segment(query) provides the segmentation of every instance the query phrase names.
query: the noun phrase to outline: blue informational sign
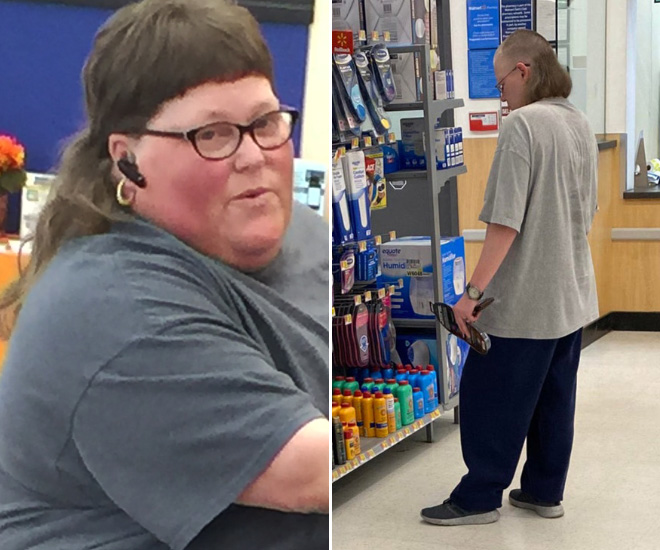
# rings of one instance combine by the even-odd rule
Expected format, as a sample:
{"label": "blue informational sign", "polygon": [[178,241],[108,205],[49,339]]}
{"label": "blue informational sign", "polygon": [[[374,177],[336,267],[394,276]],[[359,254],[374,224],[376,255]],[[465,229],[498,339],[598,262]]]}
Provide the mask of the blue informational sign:
{"label": "blue informational sign", "polygon": [[498,48],[500,41],[499,0],[467,0],[467,25],[468,49],[487,49]]}
{"label": "blue informational sign", "polygon": [[515,31],[521,29],[533,30],[533,19],[532,0],[501,0],[501,30],[502,42]]}
{"label": "blue informational sign", "polygon": [[495,87],[497,83],[495,76],[493,65],[493,59],[497,49],[491,49],[487,50],[468,50],[469,95],[471,99],[490,98],[500,98],[499,92]]}

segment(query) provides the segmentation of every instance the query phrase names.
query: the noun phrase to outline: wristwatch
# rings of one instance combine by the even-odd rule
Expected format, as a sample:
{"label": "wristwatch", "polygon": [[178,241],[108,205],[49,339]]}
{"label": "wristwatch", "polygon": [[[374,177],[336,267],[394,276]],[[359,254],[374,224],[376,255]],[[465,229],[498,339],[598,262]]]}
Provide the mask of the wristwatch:
{"label": "wristwatch", "polygon": [[474,286],[470,283],[468,283],[466,287],[466,291],[470,299],[476,301],[480,300],[483,296],[484,294],[485,293],[475,286]]}

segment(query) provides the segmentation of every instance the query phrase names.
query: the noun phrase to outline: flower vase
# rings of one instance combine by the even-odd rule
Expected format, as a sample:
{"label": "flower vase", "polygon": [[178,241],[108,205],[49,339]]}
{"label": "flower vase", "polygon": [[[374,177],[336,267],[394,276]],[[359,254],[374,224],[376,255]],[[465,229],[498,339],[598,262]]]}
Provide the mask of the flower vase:
{"label": "flower vase", "polygon": [[5,194],[0,195],[0,244],[8,244],[8,239],[5,228],[8,208],[8,199],[9,197],[7,193],[3,193]]}

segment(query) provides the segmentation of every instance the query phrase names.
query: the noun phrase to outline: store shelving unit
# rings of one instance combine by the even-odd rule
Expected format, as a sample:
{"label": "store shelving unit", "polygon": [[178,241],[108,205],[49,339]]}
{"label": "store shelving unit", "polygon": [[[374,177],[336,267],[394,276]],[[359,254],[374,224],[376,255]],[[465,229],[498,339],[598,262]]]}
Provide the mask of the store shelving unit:
{"label": "store shelving unit", "polygon": [[[389,104],[386,111],[412,112],[413,116],[425,117],[425,142],[427,170],[403,170],[385,176],[389,186],[397,191],[396,200],[389,202],[386,210],[372,212],[372,229],[374,234],[386,234],[393,230],[399,235],[417,235],[430,234],[432,239],[432,259],[434,265],[440,265],[439,249],[442,215],[442,204],[440,194],[447,182],[468,171],[464,165],[441,170],[436,169],[435,156],[434,123],[446,113],[465,104],[462,99],[435,100],[430,67],[430,50],[428,45],[391,46],[387,48],[393,53],[418,53],[422,74],[422,102]],[[422,320],[394,320],[395,327],[435,329],[440,363],[438,385],[440,405],[437,409],[385,438],[361,438],[361,453],[350,461],[333,469],[332,480],[336,481],[421,429],[425,427],[427,442],[433,441],[433,422],[446,411],[454,409],[454,420],[458,421],[458,396],[449,396],[445,365],[447,333],[435,319]],[[442,274],[440,269],[436,269],[434,279],[434,294],[439,301],[442,295]],[[412,228],[404,223],[412,218],[413,224],[426,223],[424,231]]]}
{"label": "store shelving unit", "polygon": [[388,449],[425,427],[427,430],[427,441],[432,441],[432,422],[438,418],[442,413],[441,407],[417,420],[411,424],[402,428],[385,438],[360,438],[361,451],[359,455],[345,464],[336,466],[332,472],[332,479],[333,483]]}
{"label": "store shelving unit", "polygon": [[[446,112],[464,105],[463,98],[435,100],[430,67],[430,51],[428,45],[389,46],[390,54],[419,54],[423,101],[412,103],[395,103],[387,106],[388,111],[410,111],[412,117],[424,118],[426,162],[427,170],[404,170],[388,174],[386,178],[390,187],[396,192],[396,199],[388,202],[387,210],[372,212],[372,225],[374,232],[381,232],[384,228],[396,230],[398,235],[430,235],[432,243],[432,260],[434,266],[441,266],[439,247],[443,225],[441,193],[446,184],[459,175],[467,172],[467,167],[463,165],[440,170],[436,168],[435,155],[435,123]],[[445,366],[447,333],[435,319],[410,320],[393,320],[396,327],[406,328],[435,329],[436,334],[437,356],[442,365],[439,369],[438,389],[441,406],[444,410],[450,410],[458,406],[458,395],[450,396]],[[442,273],[440,268],[434,270],[434,295],[436,301],[442,301]]]}

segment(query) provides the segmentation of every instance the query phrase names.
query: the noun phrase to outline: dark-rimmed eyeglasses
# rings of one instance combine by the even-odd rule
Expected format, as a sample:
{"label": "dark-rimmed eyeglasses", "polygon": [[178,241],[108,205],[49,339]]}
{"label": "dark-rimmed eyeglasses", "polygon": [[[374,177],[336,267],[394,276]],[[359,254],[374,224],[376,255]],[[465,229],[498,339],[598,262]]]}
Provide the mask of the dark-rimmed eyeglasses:
{"label": "dark-rimmed eyeglasses", "polygon": [[[517,65],[503,77],[495,86],[495,87],[499,92],[501,95],[503,92],[504,86],[504,82],[507,77],[519,68],[518,65],[520,62],[515,64]],[[529,67],[531,66],[531,64],[525,63],[523,63],[524,66]]]}
{"label": "dark-rimmed eyeglasses", "polygon": [[189,141],[195,150],[202,158],[210,160],[221,160],[230,157],[238,150],[246,133],[250,135],[255,143],[263,150],[274,150],[284,145],[291,137],[299,114],[297,110],[289,107],[283,107],[276,111],[273,111],[261,116],[248,125],[242,125],[225,122],[216,122],[182,132],[166,131],[151,129],[142,130],[139,134],[182,139]]}

